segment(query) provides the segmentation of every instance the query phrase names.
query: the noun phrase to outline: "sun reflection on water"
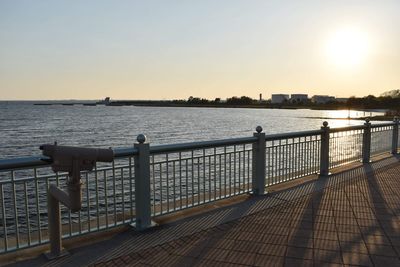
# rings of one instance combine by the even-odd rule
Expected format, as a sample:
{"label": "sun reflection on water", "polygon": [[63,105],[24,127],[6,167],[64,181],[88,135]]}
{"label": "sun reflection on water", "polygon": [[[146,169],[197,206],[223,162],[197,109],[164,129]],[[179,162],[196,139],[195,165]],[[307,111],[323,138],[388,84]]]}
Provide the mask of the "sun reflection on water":
{"label": "sun reflection on water", "polygon": [[325,117],[329,122],[330,127],[334,128],[339,127],[351,126],[352,125],[365,123],[362,120],[356,121],[354,119],[379,115],[383,114],[380,112],[360,111],[354,110],[327,110],[323,112]]}

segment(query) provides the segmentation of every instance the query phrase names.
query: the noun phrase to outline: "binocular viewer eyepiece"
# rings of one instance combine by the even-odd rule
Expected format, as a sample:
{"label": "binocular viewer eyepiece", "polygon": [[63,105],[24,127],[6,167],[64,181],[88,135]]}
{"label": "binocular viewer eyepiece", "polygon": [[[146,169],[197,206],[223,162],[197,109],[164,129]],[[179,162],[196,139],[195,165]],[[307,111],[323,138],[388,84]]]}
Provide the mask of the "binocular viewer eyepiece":
{"label": "binocular viewer eyepiece", "polygon": [[72,172],[75,167],[81,171],[92,171],[97,161],[98,162],[112,162],[114,158],[114,153],[112,149],[83,148],[79,147],[67,146],[60,146],[56,144],[45,144],[40,146],[40,150],[41,148],[43,155],[50,157],[52,161],[52,168],[55,172],[59,171]]}

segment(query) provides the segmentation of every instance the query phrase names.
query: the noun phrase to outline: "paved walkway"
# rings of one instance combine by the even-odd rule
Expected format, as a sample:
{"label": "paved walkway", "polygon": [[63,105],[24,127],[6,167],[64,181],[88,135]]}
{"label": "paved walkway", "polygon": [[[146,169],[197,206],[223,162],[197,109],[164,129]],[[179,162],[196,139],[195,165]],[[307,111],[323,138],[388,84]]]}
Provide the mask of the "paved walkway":
{"label": "paved walkway", "polygon": [[[124,233],[118,237],[95,246],[71,251],[73,255],[55,262],[48,262],[47,265],[66,265],[75,266],[91,264],[97,266],[279,266],[341,266],[348,265],[371,266],[400,266],[400,165],[395,157],[301,185],[282,192],[270,194],[266,197],[253,198],[249,201],[172,224],[156,228],[146,233]],[[41,264],[39,259],[24,263],[31,266]]]}

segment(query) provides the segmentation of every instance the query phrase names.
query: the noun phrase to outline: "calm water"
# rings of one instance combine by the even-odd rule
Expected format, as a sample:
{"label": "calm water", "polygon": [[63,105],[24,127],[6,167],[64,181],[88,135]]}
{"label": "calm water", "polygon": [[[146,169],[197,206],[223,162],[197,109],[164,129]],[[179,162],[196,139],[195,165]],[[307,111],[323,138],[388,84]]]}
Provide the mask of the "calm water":
{"label": "calm water", "polygon": [[[0,158],[35,155],[40,154],[39,145],[56,141],[60,144],[67,145],[79,145],[95,147],[118,147],[131,146],[135,141],[138,134],[142,133],[146,134],[152,144],[163,144],[247,136],[251,135],[257,125],[261,125],[267,134],[295,131],[317,129],[321,126],[324,117],[328,118],[331,127],[362,124],[364,122],[357,120],[344,120],[332,119],[340,117],[345,119],[348,115],[348,111],[287,110],[271,109],[198,108],[141,107],[130,106],[122,107],[90,106],[63,106],[59,105],[47,106],[36,106],[28,102],[0,102]],[[371,114],[360,111],[351,111],[352,118]]]}

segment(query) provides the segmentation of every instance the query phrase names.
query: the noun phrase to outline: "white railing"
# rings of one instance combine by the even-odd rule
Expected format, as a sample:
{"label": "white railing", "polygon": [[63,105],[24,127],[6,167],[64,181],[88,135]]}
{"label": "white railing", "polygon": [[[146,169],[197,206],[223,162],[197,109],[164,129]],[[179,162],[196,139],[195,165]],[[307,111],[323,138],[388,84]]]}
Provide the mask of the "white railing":
{"label": "white railing", "polygon": [[[150,227],[153,218],[218,200],[252,192],[256,195],[261,195],[267,192],[269,186],[313,174],[328,175],[331,168],[357,161],[370,162],[370,157],[382,153],[398,153],[399,121],[395,122],[372,125],[367,121],[364,125],[330,129],[326,122],[319,130],[269,135],[264,134],[260,126],[251,137],[156,146],[152,146],[141,136],[132,148],[114,149],[115,159],[112,163],[98,163],[95,170],[81,173],[84,184],[82,209],[74,214],[62,206],[62,238],[68,238],[131,223],[141,230]],[[67,173],[53,173],[50,167],[51,159],[41,156],[34,157],[0,160],[0,254],[47,243],[48,239],[47,196],[49,184],[55,183],[61,188],[65,187]]]}

